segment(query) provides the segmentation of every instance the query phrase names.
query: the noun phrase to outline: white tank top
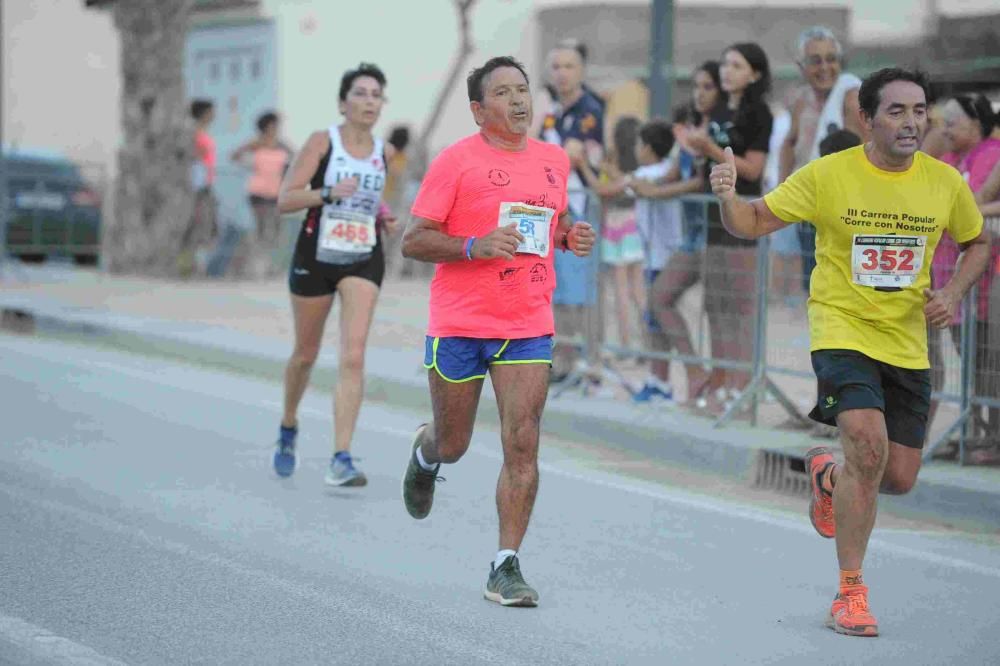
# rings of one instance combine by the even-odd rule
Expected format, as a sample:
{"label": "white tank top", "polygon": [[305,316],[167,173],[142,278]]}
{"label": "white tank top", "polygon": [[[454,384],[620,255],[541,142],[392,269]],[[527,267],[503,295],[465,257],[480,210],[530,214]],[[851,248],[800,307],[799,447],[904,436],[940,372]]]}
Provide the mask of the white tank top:
{"label": "white tank top", "polygon": [[[323,178],[323,186],[333,186],[343,179],[354,177],[358,180],[358,188],[351,197],[336,200],[323,206],[323,217],[354,219],[369,217],[373,220],[377,216],[385,185],[386,167],[384,160],[384,144],[380,138],[374,138],[374,146],[371,154],[363,158],[355,158],[344,148],[338,126],[331,126],[328,132],[331,145],[329,159]],[[371,251],[346,251],[342,248],[324,247],[322,242],[316,251],[316,259],[324,263],[339,264],[355,263],[371,256]]]}

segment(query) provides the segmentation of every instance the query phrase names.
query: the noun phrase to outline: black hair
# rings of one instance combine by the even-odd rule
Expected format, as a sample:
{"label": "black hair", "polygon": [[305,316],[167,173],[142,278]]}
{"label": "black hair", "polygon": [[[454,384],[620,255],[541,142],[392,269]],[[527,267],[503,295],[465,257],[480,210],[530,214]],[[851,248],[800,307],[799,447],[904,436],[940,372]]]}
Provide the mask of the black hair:
{"label": "black hair", "polygon": [[630,173],[639,167],[635,154],[635,150],[640,128],[640,120],[633,116],[622,116],[615,122],[612,132],[617,165],[620,171],[624,173]]}
{"label": "black hair", "polygon": [[658,118],[649,121],[642,126],[639,131],[639,135],[644,144],[649,146],[656,156],[662,160],[668,156],[674,145],[675,140],[672,125],[664,119]]}
{"label": "black hair", "polygon": [[964,114],[971,119],[977,121],[981,127],[983,139],[989,137],[994,128],[1000,123],[1000,115],[994,114],[991,103],[985,96],[981,95],[974,97],[961,95],[954,98],[961,108]]}
{"label": "black hair", "polygon": [[923,89],[926,101],[930,104],[931,98],[930,80],[926,73],[919,70],[910,71],[895,67],[879,69],[864,79],[859,91],[859,104],[861,111],[870,119],[875,117],[881,100],[881,91],[887,85],[895,81],[905,81],[913,83],[919,86]]}
{"label": "black hair", "polygon": [[350,90],[355,80],[360,77],[370,77],[377,81],[381,89],[386,87],[386,77],[380,68],[376,65],[364,62],[359,64],[356,69],[348,70],[343,74],[340,85],[339,94],[340,101],[345,101]]}
{"label": "black hair", "polygon": [[[716,104],[725,99],[726,92],[722,90],[720,72],[720,63],[715,60],[707,60],[692,72],[692,83],[693,85],[695,75],[700,72],[704,72],[708,74],[717,90],[719,96]],[[691,116],[690,119],[694,125],[700,124],[702,119],[701,114],[694,108],[693,99],[690,105]]]}
{"label": "black hair", "polygon": [[193,119],[200,120],[210,111],[214,108],[214,102],[207,99],[196,99],[191,102],[190,107],[190,114]]}
{"label": "black hair", "polygon": [[405,150],[410,140],[410,131],[408,127],[403,125],[399,125],[392,128],[387,142],[394,147],[397,151],[401,152]]}
{"label": "black hair", "polygon": [[279,118],[277,113],[269,111],[260,115],[256,121],[256,125],[260,133],[262,133],[272,124],[276,124]]}
{"label": "black hair", "polygon": [[861,144],[861,139],[857,134],[845,129],[834,129],[819,143],[819,152],[820,156],[824,156],[842,151]]}
{"label": "black hair", "polygon": [[741,102],[754,103],[762,101],[765,95],[770,91],[772,79],[769,63],[766,53],[757,43],[750,42],[732,44],[723,51],[725,52],[734,51],[743,56],[751,67],[759,76],[758,80],[750,84],[743,93]]}
{"label": "black hair", "polygon": [[467,78],[467,85],[469,101],[483,103],[485,92],[483,88],[483,83],[486,77],[495,70],[504,67],[512,67],[517,69],[521,72],[525,79],[526,83],[529,82],[529,78],[523,65],[511,56],[500,56],[489,59],[481,66],[472,70]]}

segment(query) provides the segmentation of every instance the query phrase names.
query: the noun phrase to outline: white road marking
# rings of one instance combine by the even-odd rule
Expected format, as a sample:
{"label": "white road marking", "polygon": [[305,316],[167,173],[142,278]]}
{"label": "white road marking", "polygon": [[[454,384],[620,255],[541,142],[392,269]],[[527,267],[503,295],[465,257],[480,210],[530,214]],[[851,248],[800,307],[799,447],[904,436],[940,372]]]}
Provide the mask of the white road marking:
{"label": "white road marking", "polygon": [[42,659],[50,663],[65,664],[76,666],[125,666],[124,662],[103,655],[86,646],[55,634],[41,627],[28,623],[21,619],[0,613],[0,641],[5,641],[36,658]]}

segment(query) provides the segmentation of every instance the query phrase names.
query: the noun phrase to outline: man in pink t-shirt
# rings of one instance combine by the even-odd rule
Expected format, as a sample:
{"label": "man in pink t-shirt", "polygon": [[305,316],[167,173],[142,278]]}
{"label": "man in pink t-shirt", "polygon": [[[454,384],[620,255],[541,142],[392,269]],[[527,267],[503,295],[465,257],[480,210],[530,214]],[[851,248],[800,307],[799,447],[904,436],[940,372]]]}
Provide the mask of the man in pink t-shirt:
{"label": "man in pink t-shirt", "polygon": [[551,298],[555,284],[552,253],[563,250],[586,257],[596,238],[589,224],[572,221],[567,203],[568,156],[559,148],[527,137],[533,114],[528,78],[522,65],[512,58],[498,56],[472,72],[467,79],[471,111],[481,131],[448,147],[431,164],[412,208],[412,220],[403,239],[403,256],[438,264],[431,287],[430,320],[425,349],[434,421],[418,428],[403,481],[403,500],[410,515],[420,520],[429,514],[440,464],[457,462],[469,447],[484,377],[490,373],[500,413],[504,459],[496,492],[500,528],[499,549],[486,584],[485,597],[506,606],[537,606],[539,594],[523,580],[517,553],[527,528],[538,485],[537,458],[541,417],[547,395],[554,329]]}

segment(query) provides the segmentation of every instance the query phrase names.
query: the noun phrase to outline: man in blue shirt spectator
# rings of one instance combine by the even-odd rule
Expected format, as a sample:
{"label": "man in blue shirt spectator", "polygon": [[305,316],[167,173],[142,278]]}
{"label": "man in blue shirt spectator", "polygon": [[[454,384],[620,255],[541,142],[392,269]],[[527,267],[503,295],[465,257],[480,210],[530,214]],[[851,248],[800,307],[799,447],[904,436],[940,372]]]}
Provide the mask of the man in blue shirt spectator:
{"label": "man in blue shirt spectator", "polygon": [[[603,158],[604,102],[583,83],[587,51],[585,46],[575,40],[560,41],[550,52],[548,63],[553,104],[545,117],[540,137],[547,142],[563,145],[571,138],[583,142],[591,165],[597,165]],[[567,252],[557,252],[554,257],[557,284],[553,297],[556,330],[562,336],[574,336],[586,332],[585,319],[596,304],[597,290],[597,266],[590,264],[597,259],[577,256]],[[595,222],[591,218],[597,211],[587,211],[587,196],[583,179],[575,170],[570,175],[568,182],[570,209],[575,219]],[[560,344],[555,347],[553,358],[553,382],[561,381],[570,373],[577,354],[573,347]],[[600,339],[592,332],[588,344],[593,345]]]}

